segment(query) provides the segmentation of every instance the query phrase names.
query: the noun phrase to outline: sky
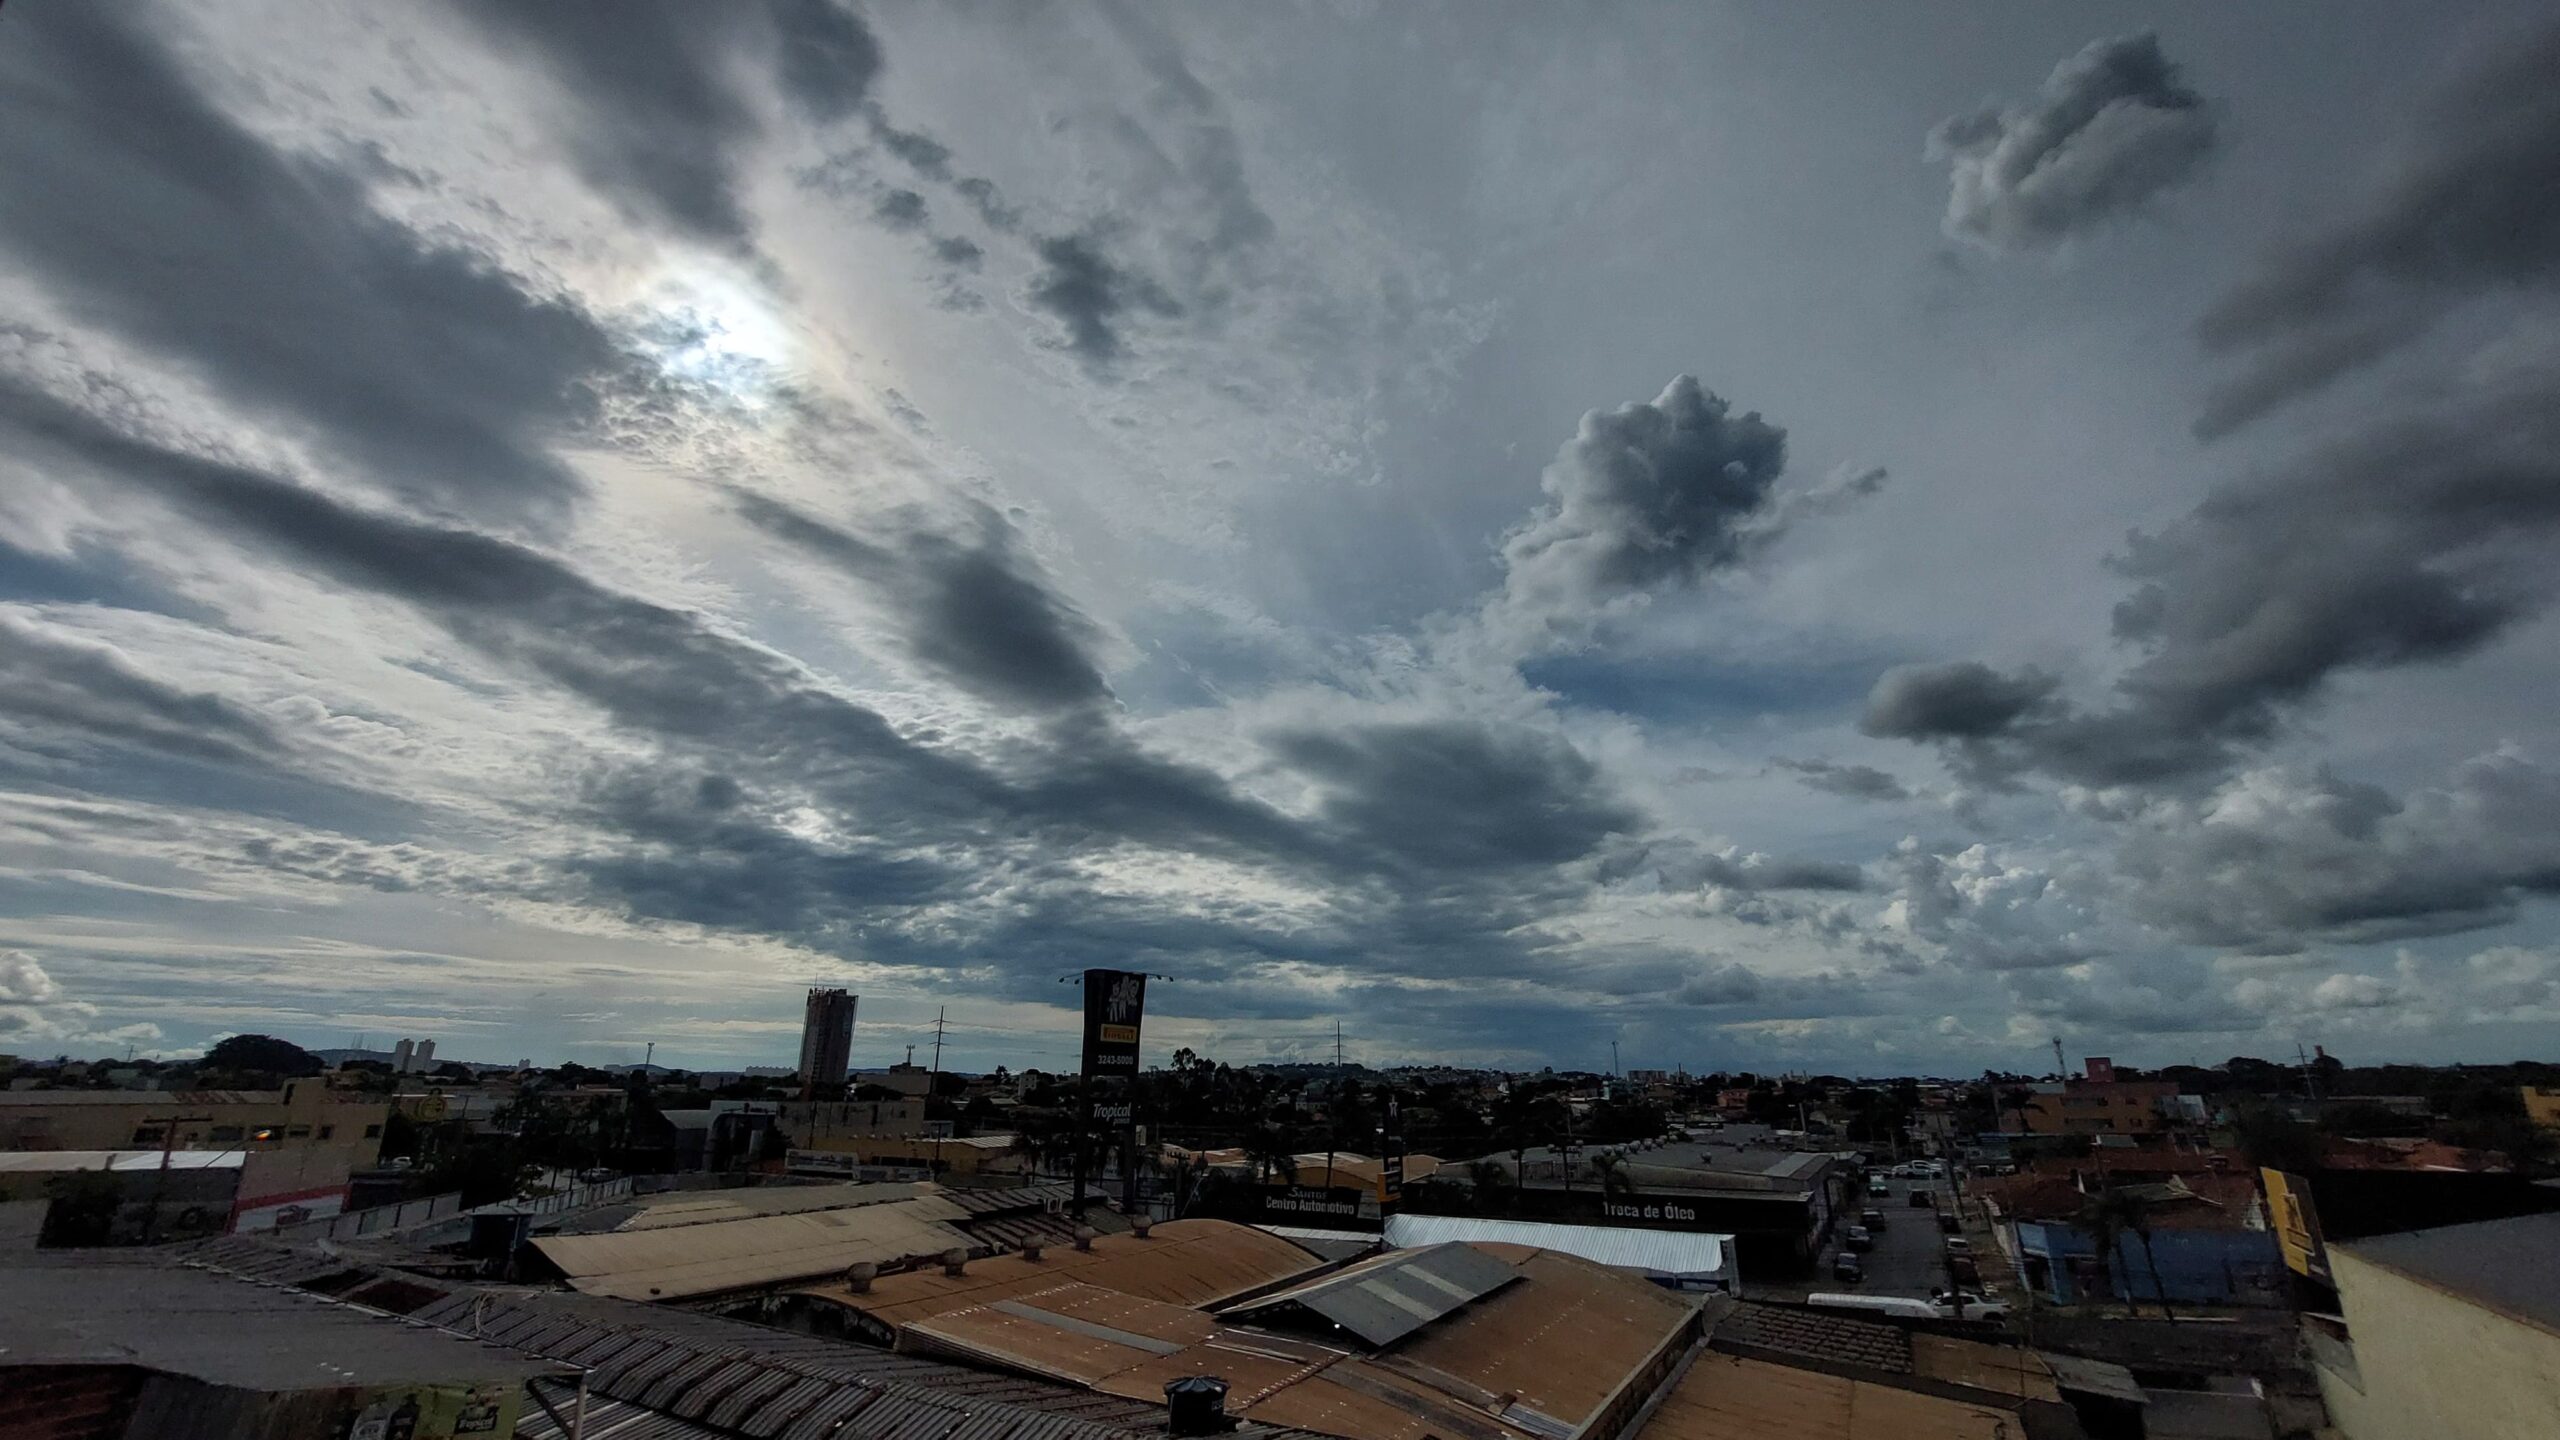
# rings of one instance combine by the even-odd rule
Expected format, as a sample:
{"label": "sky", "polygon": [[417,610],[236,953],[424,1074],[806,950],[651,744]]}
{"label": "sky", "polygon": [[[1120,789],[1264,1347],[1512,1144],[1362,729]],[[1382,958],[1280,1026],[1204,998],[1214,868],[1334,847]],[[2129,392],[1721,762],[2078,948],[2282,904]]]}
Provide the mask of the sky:
{"label": "sky", "polygon": [[15,3],[0,12],[0,1052],[182,1055],[244,1030],[325,1046],[428,1035],[456,1059],[789,1065],[808,985],[858,991],[857,1065],[888,1064],[945,1025],[945,1066],[1066,1066],[1084,967],[1152,972],[1147,1054],[1361,1061],[1951,1074],[2050,1069],[2051,1045],[2151,1066],[2324,1046],[2348,1061],[2551,1058],[2560,1041],[2560,30],[2536,4],[1790,5],[549,3]]}

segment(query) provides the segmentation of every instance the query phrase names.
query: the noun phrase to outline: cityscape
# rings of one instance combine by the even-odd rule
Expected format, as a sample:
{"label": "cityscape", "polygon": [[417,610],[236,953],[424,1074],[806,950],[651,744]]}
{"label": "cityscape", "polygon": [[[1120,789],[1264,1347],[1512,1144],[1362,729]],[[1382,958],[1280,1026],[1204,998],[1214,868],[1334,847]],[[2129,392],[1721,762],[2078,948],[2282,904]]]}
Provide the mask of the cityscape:
{"label": "cityscape", "polygon": [[1757,0],[412,0],[0,0],[0,1440],[2557,1440],[2560,1412],[2560,21],[2548,0],[1794,4]]}

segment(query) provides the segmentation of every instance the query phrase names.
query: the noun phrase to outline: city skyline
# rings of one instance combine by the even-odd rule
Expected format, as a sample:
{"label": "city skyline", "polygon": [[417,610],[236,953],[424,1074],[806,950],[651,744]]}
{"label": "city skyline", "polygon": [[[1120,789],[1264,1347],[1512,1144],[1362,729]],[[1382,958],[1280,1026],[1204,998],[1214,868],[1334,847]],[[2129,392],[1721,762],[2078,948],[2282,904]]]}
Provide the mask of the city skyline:
{"label": "city skyline", "polygon": [[1392,1062],[1766,1070],[1959,1074],[2030,1069],[2052,1040],[2144,1067],[2325,1045],[2364,1064],[2560,1054],[2560,312],[2558,26],[2529,4],[2036,8],[1976,24],[1904,8],[1839,27],[1776,6],[1441,10],[856,7],[840,4],[313,7],[226,3],[0,9],[0,947],[0,1053],[194,1053],[226,1033],[435,1035],[449,1056],[657,1052],[706,1069],[788,1061],[813,987],[861,995],[856,1059],[947,1029],[946,1065],[1074,1056],[1080,969],[1150,972],[1144,1053],[1323,1059],[1337,1023]]}

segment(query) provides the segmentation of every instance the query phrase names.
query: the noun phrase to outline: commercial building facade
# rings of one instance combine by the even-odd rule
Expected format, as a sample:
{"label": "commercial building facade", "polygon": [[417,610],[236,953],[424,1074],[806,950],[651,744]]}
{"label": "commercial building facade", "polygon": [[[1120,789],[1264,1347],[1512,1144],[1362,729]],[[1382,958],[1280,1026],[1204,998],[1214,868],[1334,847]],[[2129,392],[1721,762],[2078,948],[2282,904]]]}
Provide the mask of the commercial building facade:
{"label": "commercial building facade", "polygon": [[2560,1434],[2560,1215],[2537,1215],[2331,1244],[2326,1249],[2346,1325],[2343,1338],[2315,1325],[2311,1332],[2314,1369],[2333,1424],[2348,1440],[2540,1440]]}
{"label": "commercial building facade", "polygon": [[852,1040],[859,998],[840,988],[811,988],[807,994],[798,1070],[805,1096],[817,1086],[842,1086],[850,1067]]}
{"label": "commercial building facade", "polygon": [[352,1167],[361,1168],[376,1160],[390,1107],[385,1100],[352,1097],[315,1079],[287,1081],[280,1091],[128,1091],[38,1090],[0,1092],[0,1151],[239,1148],[253,1151],[306,1147],[343,1151]]}

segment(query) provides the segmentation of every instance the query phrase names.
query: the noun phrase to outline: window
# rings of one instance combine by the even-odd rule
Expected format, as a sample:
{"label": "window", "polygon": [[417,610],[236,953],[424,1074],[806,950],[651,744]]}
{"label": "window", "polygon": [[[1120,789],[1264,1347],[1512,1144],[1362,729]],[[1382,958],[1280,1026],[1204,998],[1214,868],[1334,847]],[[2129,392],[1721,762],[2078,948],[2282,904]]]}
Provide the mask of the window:
{"label": "window", "polygon": [[211,1127],[207,1137],[210,1141],[219,1143],[240,1141],[243,1136],[243,1127],[236,1125],[222,1125]]}
{"label": "window", "polygon": [[318,1127],[317,1138],[326,1140],[334,1137],[334,1124],[325,1124]]}
{"label": "window", "polygon": [[366,1139],[377,1139],[381,1137],[384,1127],[380,1124],[370,1124],[365,1127],[363,1134]]}
{"label": "window", "polygon": [[135,1128],[130,1143],[136,1146],[154,1146],[162,1143],[166,1132],[164,1126],[145,1126]]}
{"label": "window", "polygon": [[290,1126],[285,1133],[285,1139],[296,1139],[309,1138],[311,1133],[311,1127],[307,1125]]}

